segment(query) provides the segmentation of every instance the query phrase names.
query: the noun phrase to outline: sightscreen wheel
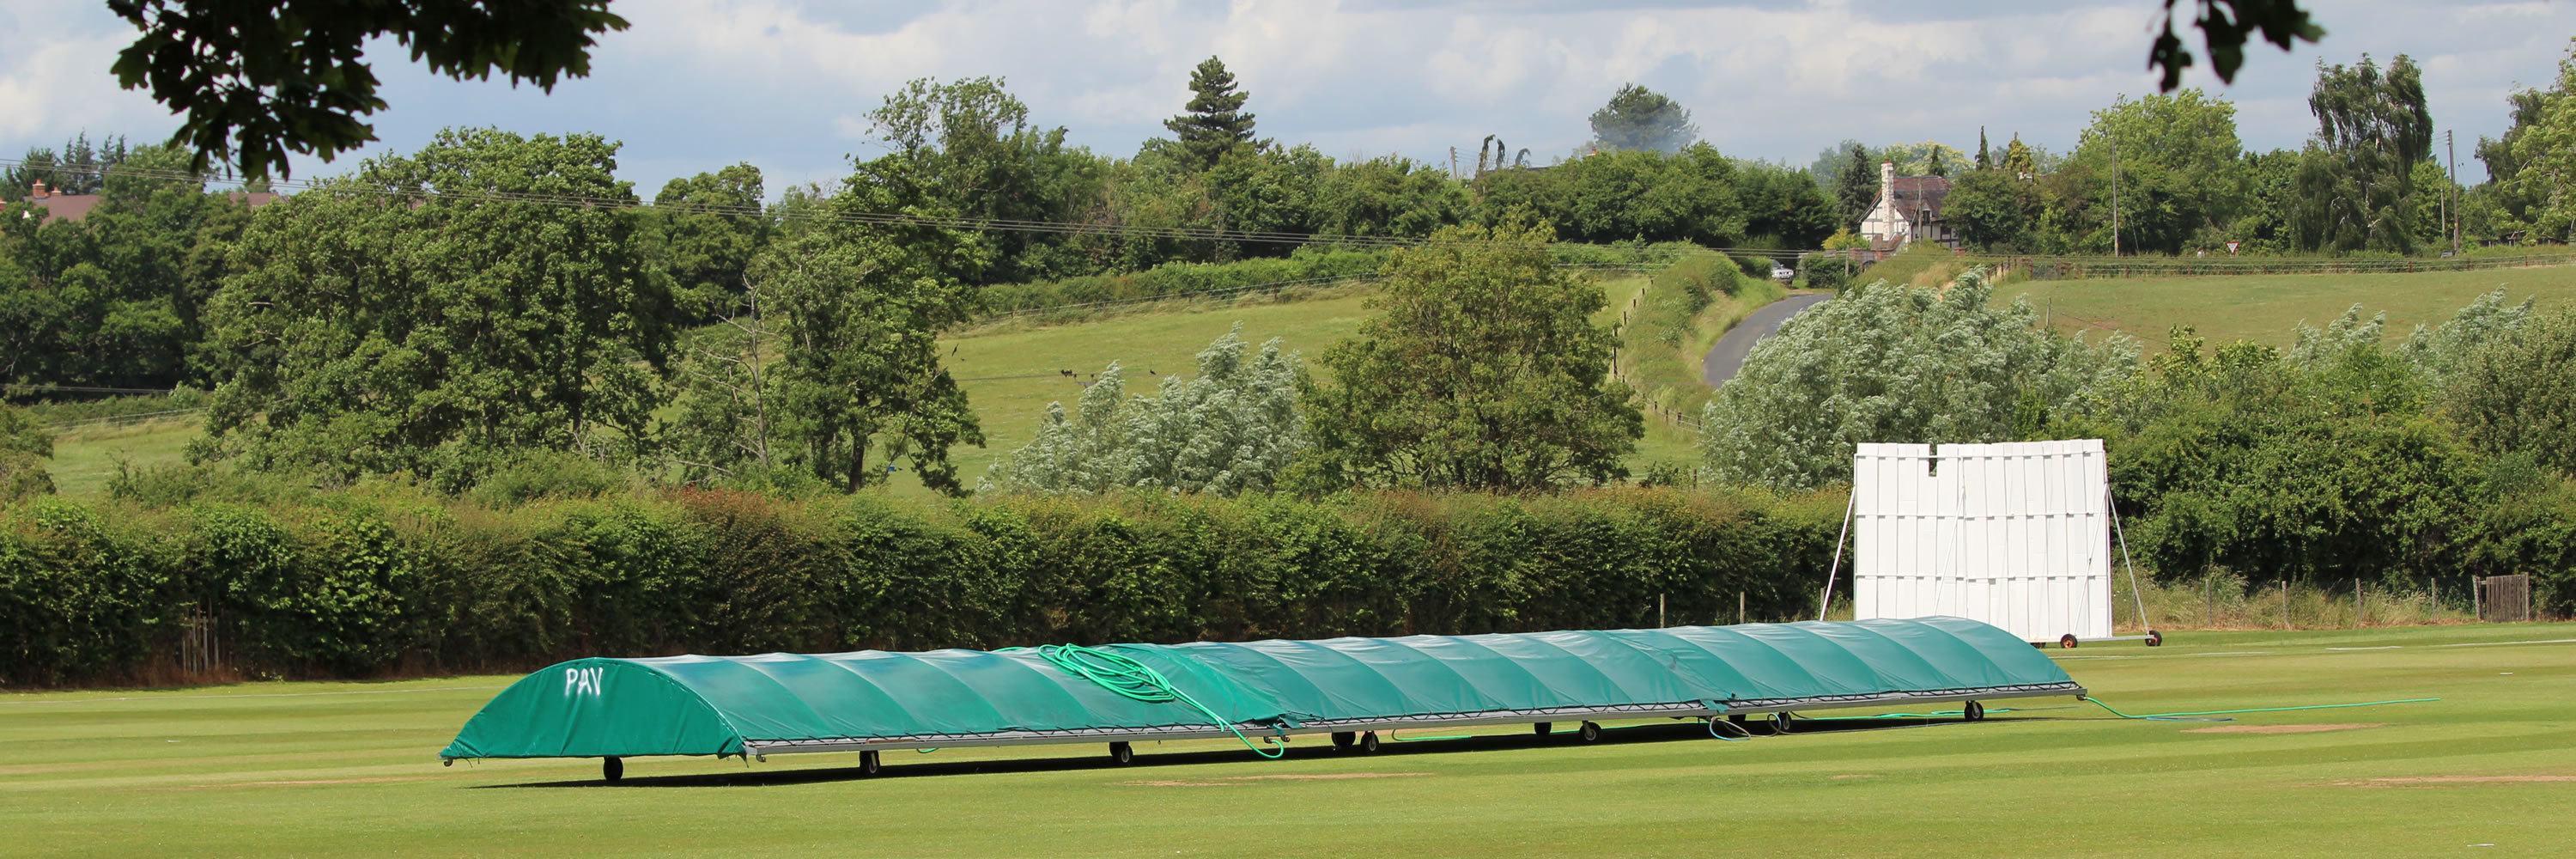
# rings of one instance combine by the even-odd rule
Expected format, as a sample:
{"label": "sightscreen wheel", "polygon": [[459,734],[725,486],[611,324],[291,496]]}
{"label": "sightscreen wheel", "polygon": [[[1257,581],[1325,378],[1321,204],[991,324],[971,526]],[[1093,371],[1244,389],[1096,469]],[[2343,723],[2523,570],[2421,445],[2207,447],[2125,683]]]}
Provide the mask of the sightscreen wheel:
{"label": "sightscreen wheel", "polygon": [[1587,743],[1597,742],[1602,737],[1602,729],[1597,723],[1590,721],[1583,721],[1579,729],[1578,736],[1581,741]]}
{"label": "sightscreen wheel", "polygon": [[863,776],[875,776],[880,772],[881,768],[880,752],[875,750],[864,750],[861,755],[858,769]]}
{"label": "sightscreen wheel", "polygon": [[621,782],[624,772],[624,766],[621,757],[610,756],[602,758],[602,768],[603,780],[608,783],[613,784]]}
{"label": "sightscreen wheel", "polygon": [[2162,640],[2160,632],[2150,629],[2147,633],[2145,644],[2150,647],[2158,647],[2162,645]]}
{"label": "sightscreen wheel", "polygon": [[1967,701],[1963,708],[1963,720],[1972,722],[1981,721],[1986,717],[1985,709],[1981,703],[1976,701]]}
{"label": "sightscreen wheel", "polygon": [[1344,750],[1353,746],[1357,739],[1355,732],[1332,732],[1331,737],[1331,743],[1336,750]]}
{"label": "sightscreen wheel", "polygon": [[1378,752],[1381,746],[1379,738],[1373,731],[1360,734],[1356,745],[1363,754],[1374,754]]}
{"label": "sightscreen wheel", "polygon": [[1543,737],[1551,735],[1553,727],[1552,723],[1542,722],[1540,723],[1534,723],[1534,734]]}
{"label": "sightscreen wheel", "polygon": [[2059,646],[2064,649],[2072,649],[2078,647],[2079,641],[2072,633],[2061,636],[2059,640]]}
{"label": "sightscreen wheel", "polygon": [[1120,741],[1109,744],[1109,756],[1113,764],[1122,766],[1132,764],[1134,759],[1134,754],[1132,746],[1129,742]]}

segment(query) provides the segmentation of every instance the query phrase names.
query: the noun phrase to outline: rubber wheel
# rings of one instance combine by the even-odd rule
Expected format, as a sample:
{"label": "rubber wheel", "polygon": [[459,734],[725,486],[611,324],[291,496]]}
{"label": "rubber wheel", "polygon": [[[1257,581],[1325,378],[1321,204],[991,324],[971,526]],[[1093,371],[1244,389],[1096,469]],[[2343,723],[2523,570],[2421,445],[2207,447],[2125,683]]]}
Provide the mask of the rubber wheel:
{"label": "rubber wheel", "polygon": [[1985,709],[1981,703],[1976,701],[1967,701],[1963,708],[1963,720],[1972,722],[1981,721],[1986,717]]}
{"label": "rubber wheel", "polygon": [[1342,750],[1350,748],[1356,741],[1356,734],[1352,732],[1332,732],[1331,737],[1331,742],[1335,749]]}
{"label": "rubber wheel", "polygon": [[1534,723],[1534,734],[1544,737],[1552,733],[1553,726],[1552,723],[1546,723]]}
{"label": "rubber wheel", "polygon": [[2148,631],[2146,639],[2146,646],[2153,647],[2159,647],[2162,643],[2161,633],[2152,629]]}
{"label": "rubber wheel", "polygon": [[880,752],[875,750],[863,750],[861,756],[858,769],[863,776],[875,776],[881,771],[881,763]]}
{"label": "rubber wheel", "polygon": [[602,758],[602,772],[604,781],[613,784],[621,781],[624,773],[624,766],[621,757],[610,756]]}
{"label": "rubber wheel", "polygon": [[1132,746],[1129,742],[1120,741],[1109,744],[1109,757],[1114,764],[1122,766],[1132,764],[1134,757]]}
{"label": "rubber wheel", "polygon": [[1380,741],[1373,731],[1361,733],[1357,741],[1357,746],[1363,754],[1376,754],[1380,748]]}
{"label": "rubber wheel", "polygon": [[2059,640],[2060,647],[2064,649],[2073,649],[2078,647],[2079,643],[2078,639],[2070,633],[2062,636]]}
{"label": "rubber wheel", "polygon": [[1602,729],[1596,722],[1586,721],[1581,724],[1577,735],[1581,741],[1587,743],[1597,742],[1602,737]]}

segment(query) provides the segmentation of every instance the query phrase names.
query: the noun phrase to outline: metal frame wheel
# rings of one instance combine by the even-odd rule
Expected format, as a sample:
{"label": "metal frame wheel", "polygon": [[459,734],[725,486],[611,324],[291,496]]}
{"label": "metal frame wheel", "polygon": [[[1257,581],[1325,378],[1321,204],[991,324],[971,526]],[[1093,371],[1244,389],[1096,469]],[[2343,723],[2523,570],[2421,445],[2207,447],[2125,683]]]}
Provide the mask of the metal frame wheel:
{"label": "metal frame wheel", "polygon": [[1373,731],[1361,733],[1357,741],[1357,746],[1363,754],[1376,754],[1380,748],[1380,740]]}
{"label": "metal frame wheel", "polygon": [[1353,732],[1343,731],[1330,733],[1331,745],[1337,750],[1347,750],[1355,744],[1357,735]]}
{"label": "metal frame wheel", "polygon": [[1975,722],[1984,720],[1986,715],[1985,709],[1981,703],[1976,701],[1967,701],[1964,706],[1962,714],[1965,721]]}
{"label": "metal frame wheel", "polygon": [[882,766],[880,752],[876,750],[862,750],[858,769],[863,776],[874,776],[880,772]]}
{"label": "metal frame wheel", "polygon": [[1578,731],[1578,736],[1582,742],[1589,743],[1596,742],[1602,738],[1603,729],[1597,723],[1590,721],[1583,721]]}
{"label": "metal frame wheel", "polygon": [[1542,722],[1533,724],[1534,734],[1542,737],[1550,735],[1553,727],[1552,723],[1546,722]]}
{"label": "metal frame wheel", "polygon": [[608,756],[602,758],[602,772],[603,780],[607,783],[614,784],[621,781],[624,773],[624,766],[621,758],[616,756]]}
{"label": "metal frame wheel", "polygon": [[1109,743],[1109,756],[1113,764],[1122,766],[1132,764],[1134,759],[1134,754],[1131,743],[1123,741]]}
{"label": "metal frame wheel", "polygon": [[2153,647],[2159,647],[2163,643],[2160,631],[2149,629],[2145,641],[2146,646]]}
{"label": "metal frame wheel", "polygon": [[2059,646],[2064,649],[2075,649],[2079,644],[2077,637],[2070,633],[2061,636],[2059,640]]}

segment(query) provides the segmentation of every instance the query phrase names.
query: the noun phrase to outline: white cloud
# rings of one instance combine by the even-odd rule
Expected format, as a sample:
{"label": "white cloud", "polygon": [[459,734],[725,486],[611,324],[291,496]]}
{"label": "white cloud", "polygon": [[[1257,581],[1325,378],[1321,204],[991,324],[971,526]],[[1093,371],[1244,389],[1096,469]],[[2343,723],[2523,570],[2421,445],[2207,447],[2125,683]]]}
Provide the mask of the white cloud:
{"label": "white cloud", "polygon": [[[1639,82],[1690,106],[1705,136],[1730,154],[1803,163],[1836,140],[1940,140],[1970,148],[1981,125],[1999,142],[2012,134],[2063,151],[2095,110],[2119,95],[2153,91],[2143,60],[2161,4],[2148,0],[1902,5],[1747,0],[1740,6],[1688,7],[1667,3],[1586,4],[1562,0],[1474,3],[1431,0],[937,0],[857,6],[820,0],[616,0],[633,29],[603,37],[591,79],[565,83],[550,96],[497,84],[448,82],[406,64],[398,47],[377,51],[391,109],[373,120],[385,142],[369,151],[416,148],[439,126],[489,124],[526,131],[590,130],[621,141],[638,187],[653,189],[669,176],[749,159],[769,172],[775,185],[838,177],[846,154],[872,154],[863,114],[911,77],[1005,76],[1040,124],[1069,126],[1074,142],[1113,154],[1129,154],[1186,100],[1189,69],[1211,53],[1223,56],[1251,94],[1263,135],[1336,155],[1401,153],[1436,162],[1494,133],[1544,159],[1569,152],[1588,137],[1586,118],[1620,83]],[[2515,84],[2548,84],[2576,26],[2576,3],[2409,4],[2390,0],[2313,0],[2328,39],[2287,53],[2256,44],[2237,86],[2220,88],[2204,67],[2187,78],[2241,104],[2241,135],[2251,147],[2296,146],[2313,128],[2303,106],[2315,62],[2411,54],[2423,65],[2436,119],[2468,139],[2504,131],[2504,94]],[[78,130],[156,138],[174,124],[149,98],[118,90],[105,68],[132,32],[92,0],[0,0],[10,32],[53,35],[0,57],[0,146],[52,145]]]}

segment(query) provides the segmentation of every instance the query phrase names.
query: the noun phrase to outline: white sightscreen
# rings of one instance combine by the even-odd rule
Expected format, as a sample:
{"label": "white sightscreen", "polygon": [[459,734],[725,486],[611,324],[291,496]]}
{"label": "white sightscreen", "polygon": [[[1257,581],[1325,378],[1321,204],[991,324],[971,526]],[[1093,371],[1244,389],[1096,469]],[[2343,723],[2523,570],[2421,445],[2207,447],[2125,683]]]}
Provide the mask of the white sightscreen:
{"label": "white sightscreen", "polygon": [[2054,641],[2064,634],[2093,639],[2113,635],[2106,460],[2101,439],[1984,444],[1859,444],[1855,459],[1852,510],[1854,599],[1857,619],[1959,616],[1986,622],[2033,641]]}

